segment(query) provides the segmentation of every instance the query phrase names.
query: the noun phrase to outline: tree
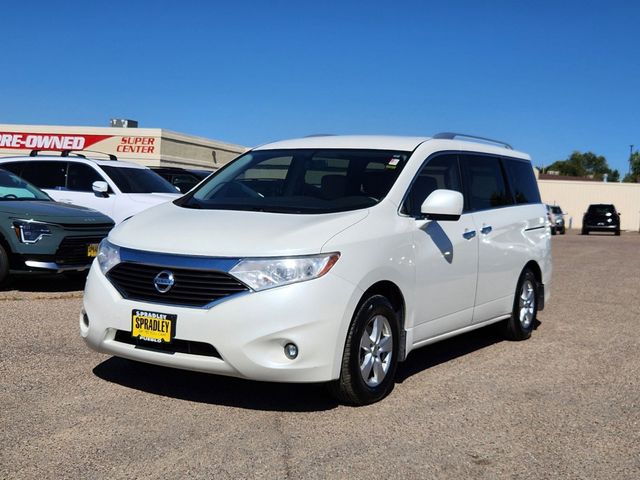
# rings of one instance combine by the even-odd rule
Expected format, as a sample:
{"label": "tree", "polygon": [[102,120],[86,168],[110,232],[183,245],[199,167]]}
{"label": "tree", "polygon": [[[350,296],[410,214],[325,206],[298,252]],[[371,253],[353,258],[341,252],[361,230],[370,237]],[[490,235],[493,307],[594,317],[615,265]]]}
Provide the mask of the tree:
{"label": "tree", "polygon": [[620,182],[620,172],[616,169],[615,169],[609,174],[608,179],[608,181],[611,182]]}
{"label": "tree", "polygon": [[619,181],[619,172],[610,168],[605,157],[600,155],[597,155],[592,152],[587,152],[583,153],[575,150],[568,159],[555,162],[545,169],[545,172],[556,171],[561,175],[580,177],[590,177],[602,180],[606,173],[609,181]]}
{"label": "tree", "polygon": [[636,183],[640,182],[640,152],[636,151],[630,157],[630,166],[631,164],[630,173],[624,176],[623,182],[632,183]]}

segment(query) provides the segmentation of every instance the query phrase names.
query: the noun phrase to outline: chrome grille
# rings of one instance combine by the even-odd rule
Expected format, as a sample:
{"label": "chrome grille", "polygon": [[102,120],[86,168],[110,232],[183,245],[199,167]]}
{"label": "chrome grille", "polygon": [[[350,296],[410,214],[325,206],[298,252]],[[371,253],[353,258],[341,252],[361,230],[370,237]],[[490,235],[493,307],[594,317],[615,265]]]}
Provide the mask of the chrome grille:
{"label": "chrome grille", "polygon": [[[247,287],[229,274],[219,271],[154,266],[135,263],[125,262],[117,265],[106,274],[108,278],[124,298],[173,305],[197,307],[203,307],[211,303],[233,295],[249,291]],[[173,274],[175,283],[170,290],[164,293],[158,292],[154,285],[154,279],[161,271],[170,270]]]}

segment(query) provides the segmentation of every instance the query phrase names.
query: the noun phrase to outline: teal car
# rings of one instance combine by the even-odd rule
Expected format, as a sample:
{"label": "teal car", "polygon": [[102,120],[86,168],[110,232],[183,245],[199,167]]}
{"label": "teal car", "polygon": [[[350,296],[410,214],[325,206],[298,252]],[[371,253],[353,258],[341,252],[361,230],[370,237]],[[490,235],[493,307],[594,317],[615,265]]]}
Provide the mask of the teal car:
{"label": "teal car", "polygon": [[16,272],[81,272],[88,269],[96,255],[99,242],[106,236],[114,224],[110,218],[96,211],[82,207],[55,202],[46,193],[10,172],[0,169],[0,287],[8,280],[10,274]]}

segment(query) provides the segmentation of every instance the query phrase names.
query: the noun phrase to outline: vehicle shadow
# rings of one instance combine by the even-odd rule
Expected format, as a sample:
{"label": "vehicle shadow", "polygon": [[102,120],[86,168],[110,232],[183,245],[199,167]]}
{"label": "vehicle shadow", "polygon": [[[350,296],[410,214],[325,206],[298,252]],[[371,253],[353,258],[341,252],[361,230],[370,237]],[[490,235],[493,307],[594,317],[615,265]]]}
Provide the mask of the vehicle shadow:
{"label": "vehicle shadow", "polygon": [[[323,384],[295,384],[260,382],[169,368],[133,361],[116,357],[112,357],[94,367],[93,374],[102,379],[129,388],[149,393],[183,400],[255,410],[272,411],[301,412],[323,411],[336,408],[339,404],[329,393]],[[503,336],[495,324],[417,350],[412,352],[405,362],[399,365],[396,375],[396,382],[401,383],[408,378],[440,364],[503,341]],[[535,328],[541,323],[537,322]]]}
{"label": "vehicle shadow", "polygon": [[306,412],[329,410],[338,407],[338,402],[331,397],[323,384],[288,384],[250,381],[236,378],[175,369],[137,362],[116,357],[111,357],[94,368],[93,373],[99,378],[119,385],[157,395],[195,402],[228,406],[247,409],[269,411]]}
{"label": "vehicle shadow", "polygon": [[[400,383],[412,376],[423,371],[438,365],[506,340],[500,329],[500,324],[493,324],[440,342],[417,349],[411,352],[405,361],[399,365],[396,374],[396,383]],[[540,323],[537,319],[533,330],[539,327]]]}
{"label": "vehicle shadow", "polygon": [[69,276],[61,274],[13,274],[8,284],[2,289],[3,291],[36,292],[48,292],[52,293],[61,292],[71,292],[84,290],[86,279],[86,275],[79,275]]}

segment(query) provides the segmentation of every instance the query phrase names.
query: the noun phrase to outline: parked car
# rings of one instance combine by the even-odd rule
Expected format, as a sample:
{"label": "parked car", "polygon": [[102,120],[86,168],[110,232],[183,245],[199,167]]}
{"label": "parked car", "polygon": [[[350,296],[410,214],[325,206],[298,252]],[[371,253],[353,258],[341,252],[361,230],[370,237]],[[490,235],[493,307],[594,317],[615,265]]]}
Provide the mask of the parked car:
{"label": "parked car", "polygon": [[0,169],[0,285],[6,283],[11,272],[79,272],[87,270],[98,252],[98,245],[114,225],[111,219],[100,213],[86,208],[58,203],[52,200],[47,194],[10,172]]}
{"label": "parked car", "polygon": [[612,232],[617,236],[620,236],[620,213],[618,212],[613,204],[590,204],[583,217],[582,228],[582,235],[588,235],[591,231]]}
{"label": "parked car", "polygon": [[116,160],[114,155],[104,160],[88,158],[83,154],[76,156],[66,150],[61,156],[49,155],[41,155],[36,150],[29,156],[0,158],[0,168],[9,170],[43,190],[56,201],[87,207],[98,211],[110,217],[117,223],[152,206],[176,199],[180,196],[178,190],[161,177],[148,168],[140,165]]}
{"label": "parked car", "polygon": [[228,164],[182,198],[148,210],[117,226],[101,244],[97,260],[88,277],[79,324],[82,338],[96,351],[159,365],[266,381],[289,382],[329,382],[331,391],[344,403],[365,404],[380,400],[392,390],[396,367],[413,349],[499,321],[509,339],[527,340],[536,325],[536,313],[544,307],[551,273],[550,234],[529,156],[504,146],[458,140],[458,134],[439,134],[434,137],[328,136],[283,141],[255,148]]}
{"label": "parked car", "polygon": [[548,218],[550,223],[551,234],[554,235],[557,233],[562,234],[566,233],[564,214],[559,206],[555,205],[550,205],[546,204]]}
{"label": "parked car", "polygon": [[212,173],[211,171],[195,170],[191,170],[175,167],[153,167],[152,170],[161,176],[175,187],[182,193],[186,193]]}

